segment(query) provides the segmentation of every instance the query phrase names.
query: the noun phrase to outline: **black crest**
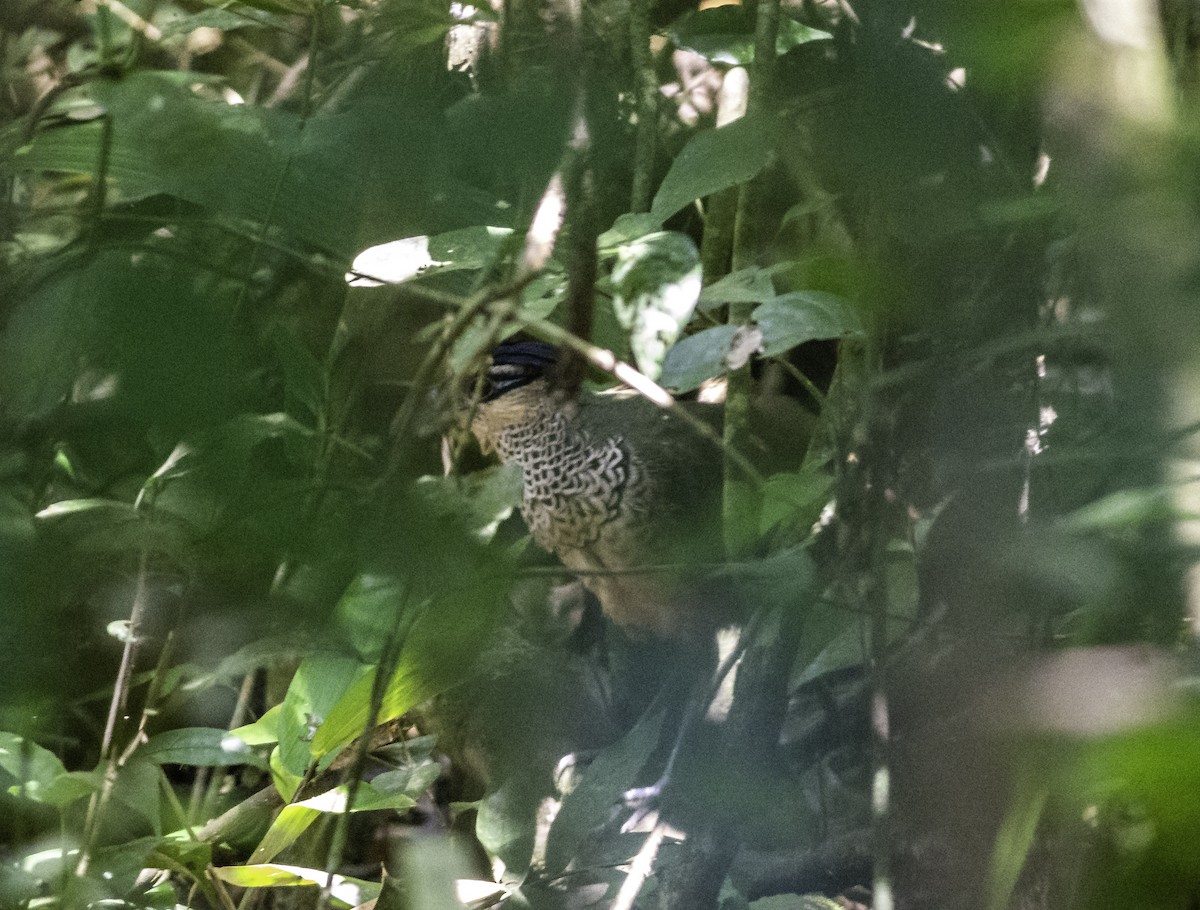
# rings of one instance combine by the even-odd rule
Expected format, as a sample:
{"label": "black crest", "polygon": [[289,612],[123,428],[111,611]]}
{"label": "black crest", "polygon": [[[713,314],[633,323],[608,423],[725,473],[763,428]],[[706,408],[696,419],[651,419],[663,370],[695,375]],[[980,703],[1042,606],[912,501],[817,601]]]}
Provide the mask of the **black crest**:
{"label": "black crest", "polygon": [[483,402],[492,401],[513,390],[544,376],[558,361],[558,350],[553,346],[541,341],[506,341],[496,346],[492,353],[492,362],[487,371],[483,393]]}

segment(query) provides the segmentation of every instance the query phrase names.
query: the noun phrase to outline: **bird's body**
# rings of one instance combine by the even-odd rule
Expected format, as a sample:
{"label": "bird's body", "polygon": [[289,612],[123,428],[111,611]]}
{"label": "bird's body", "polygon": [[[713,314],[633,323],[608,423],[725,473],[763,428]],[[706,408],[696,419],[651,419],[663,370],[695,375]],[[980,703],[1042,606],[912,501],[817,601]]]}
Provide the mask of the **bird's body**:
{"label": "bird's body", "polygon": [[489,378],[492,390],[473,417],[472,429],[485,453],[494,451],[502,461],[522,468],[523,490],[521,512],[536,543],[556,554],[567,568],[579,573],[609,618],[632,636],[674,639],[707,637],[718,623],[711,599],[681,594],[687,572],[680,565],[705,561],[717,555],[720,463],[719,450],[679,418],[639,397],[583,393],[577,401],[559,402],[544,374],[554,362],[553,347],[523,342],[497,348]]}

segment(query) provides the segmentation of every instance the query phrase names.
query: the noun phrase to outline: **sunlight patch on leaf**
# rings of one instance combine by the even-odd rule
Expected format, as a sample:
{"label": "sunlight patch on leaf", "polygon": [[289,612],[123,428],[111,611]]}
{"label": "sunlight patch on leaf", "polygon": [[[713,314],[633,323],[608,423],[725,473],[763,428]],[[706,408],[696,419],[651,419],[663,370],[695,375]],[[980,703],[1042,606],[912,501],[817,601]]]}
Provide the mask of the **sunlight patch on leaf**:
{"label": "sunlight patch on leaf", "polygon": [[[242,888],[308,886],[321,886],[330,878],[324,870],[281,864],[252,864],[240,866],[214,867],[211,872],[226,882]],[[335,902],[341,906],[354,907],[378,897],[382,886],[378,883],[335,874],[332,878],[331,893]]]}
{"label": "sunlight patch on leaf", "polygon": [[458,230],[435,236],[421,235],[401,239],[370,247],[356,255],[345,279],[352,287],[374,287],[405,282],[425,273],[482,268],[488,264],[512,231],[506,228],[481,226]]}
{"label": "sunlight patch on leaf", "polygon": [[661,232],[649,235],[619,248],[612,278],[616,294],[613,304],[619,322],[630,332],[632,349],[639,369],[653,380],[659,377],[668,348],[675,343],[694,311],[701,290],[701,264],[695,244],[685,235],[674,232]]}

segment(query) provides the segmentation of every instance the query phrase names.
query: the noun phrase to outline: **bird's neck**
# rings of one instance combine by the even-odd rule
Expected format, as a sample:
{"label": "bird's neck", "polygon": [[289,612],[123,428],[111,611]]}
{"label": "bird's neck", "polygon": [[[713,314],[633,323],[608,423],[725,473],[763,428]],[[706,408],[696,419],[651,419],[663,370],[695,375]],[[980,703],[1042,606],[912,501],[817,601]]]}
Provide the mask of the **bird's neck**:
{"label": "bird's neck", "polygon": [[555,439],[567,431],[568,420],[563,408],[558,405],[544,380],[538,380],[479,406],[472,420],[471,428],[485,454],[495,452],[504,463],[524,463],[529,453],[542,450]]}

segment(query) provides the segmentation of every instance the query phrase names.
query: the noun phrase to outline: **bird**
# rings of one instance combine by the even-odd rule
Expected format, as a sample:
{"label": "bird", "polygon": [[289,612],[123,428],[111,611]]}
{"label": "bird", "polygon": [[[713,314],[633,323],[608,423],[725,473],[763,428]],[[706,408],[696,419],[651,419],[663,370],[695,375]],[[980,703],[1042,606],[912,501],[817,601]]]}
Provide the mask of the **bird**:
{"label": "bird", "polygon": [[[605,616],[633,641],[705,642],[724,621],[720,599],[703,595],[698,566],[718,560],[721,547],[720,527],[721,453],[718,447],[679,416],[639,396],[582,391],[575,400],[562,400],[553,381],[560,361],[558,349],[544,341],[505,341],[494,347],[470,427],[484,454],[495,454],[502,463],[519,465],[522,477],[521,514],[534,541],[557,557],[597,599]],[[713,425],[719,421],[720,406],[692,404],[697,416]]]}

